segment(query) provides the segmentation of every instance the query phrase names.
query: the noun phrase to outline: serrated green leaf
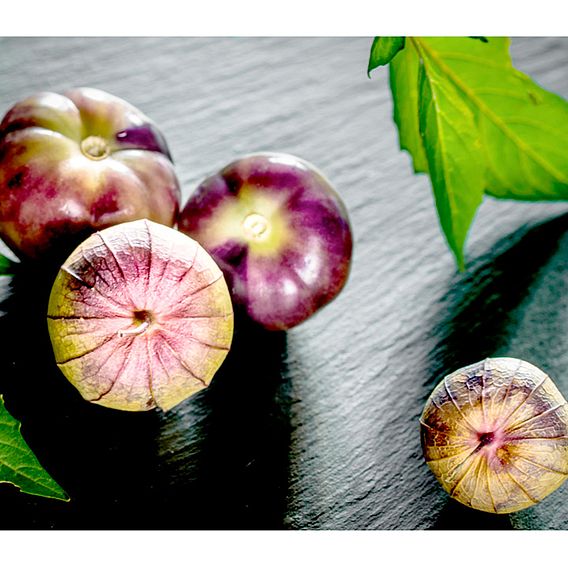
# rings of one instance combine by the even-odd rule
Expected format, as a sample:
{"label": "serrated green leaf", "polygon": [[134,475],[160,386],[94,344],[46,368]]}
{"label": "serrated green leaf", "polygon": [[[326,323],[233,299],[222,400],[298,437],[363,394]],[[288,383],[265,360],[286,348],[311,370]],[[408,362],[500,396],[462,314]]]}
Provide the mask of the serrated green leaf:
{"label": "serrated green leaf", "polygon": [[439,217],[446,238],[456,258],[459,267],[463,270],[464,266],[463,248],[469,228],[477,210],[482,201],[484,190],[484,159],[472,112],[462,100],[453,85],[444,80],[436,67],[430,63],[420,67],[419,78],[419,102],[420,132],[423,139]]}
{"label": "serrated green leaf", "polygon": [[7,482],[19,487],[21,491],[33,495],[69,501],[68,497],[62,489],[49,475],[42,467],[20,433],[20,423],[11,416],[5,408],[2,396],[0,396],[0,483]]}
{"label": "serrated green leaf", "polygon": [[380,66],[388,64],[397,53],[405,47],[405,37],[376,37],[373,42],[371,49],[368,67],[368,75],[369,77],[372,70]]}
{"label": "serrated green leaf", "polygon": [[568,199],[568,103],[560,97],[543,89],[513,67],[509,52],[510,42],[509,38],[488,38],[487,43],[468,41],[468,38],[414,38],[424,60],[435,64],[446,81],[452,83],[459,92],[462,99],[474,112],[486,159],[486,192],[496,197],[529,200],[555,200]]}
{"label": "serrated green leaf", "polygon": [[[568,102],[543,88],[512,66],[509,38],[476,37],[406,37],[404,49],[390,60],[390,82],[394,106],[394,119],[398,127],[400,147],[411,154],[415,172],[426,172],[430,174],[442,227],[459,264],[463,262],[463,247],[468,230],[480,201],[479,178],[483,180],[484,193],[495,197],[522,200],[568,200]],[[465,150],[474,140],[475,146],[470,148],[470,162],[464,162]],[[462,182],[458,182],[454,170],[457,166],[463,170]],[[451,136],[451,129],[461,134]]]}
{"label": "serrated green leaf", "polygon": [[418,87],[418,77],[420,61],[416,49],[412,43],[407,43],[405,49],[397,54],[391,62],[390,67],[390,87],[392,92],[394,109],[394,120],[398,128],[400,148],[409,152],[412,158],[413,168],[416,173],[428,171],[428,164],[419,130]]}

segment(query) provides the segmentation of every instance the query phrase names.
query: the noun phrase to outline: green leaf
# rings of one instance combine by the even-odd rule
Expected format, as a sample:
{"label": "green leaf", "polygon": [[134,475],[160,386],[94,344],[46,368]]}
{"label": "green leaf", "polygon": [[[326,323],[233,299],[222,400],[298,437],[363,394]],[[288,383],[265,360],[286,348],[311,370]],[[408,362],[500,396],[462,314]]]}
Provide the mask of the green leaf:
{"label": "green leaf", "polygon": [[373,42],[368,65],[368,75],[369,77],[372,70],[380,66],[387,65],[397,53],[404,48],[405,42],[405,37],[376,37]]}
{"label": "green leaf", "polygon": [[390,85],[393,97],[394,111],[394,120],[398,127],[400,148],[408,151],[411,155],[415,173],[428,172],[428,165],[419,129],[418,92],[418,75],[420,62],[418,54],[413,44],[407,44],[406,48],[395,56],[390,65]]}
{"label": "green leaf", "polygon": [[455,256],[460,270],[464,268],[463,248],[469,227],[482,200],[484,191],[483,154],[475,126],[473,113],[460,98],[459,94],[451,83],[445,82],[436,67],[420,68],[419,79],[419,98],[420,132],[423,138],[433,188],[440,221],[448,242]]}
{"label": "green leaf", "polygon": [[489,38],[488,43],[472,42],[465,38],[415,38],[425,63],[430,62],[438,67],[442,76],[458,90],[462,100],[474,111],[486,158],[486,192],[496,197],[529,200],[555,200],[568,199],[568,102],[543,89],[513,67],[509,52],[509,38]]}
{"label": "green leaf", "polygon": [[0,255],[0,276],[12,276],[14,272],[14,263],[7,258],[2,255]]}
{"label": "green leaf", "polygon": [[510,38],[462,37],[407,37],[404,46],[390,61],[390,82],[394,106],[394,117],[399,133],[400,147],[411,154],[415,172],[428,172],[430,176],[442,228],[459,264],[463,268],[463,248],[468,231],[483,193],[499,198],[526,200],[566,200],[568,194],[568,102],[538,85],[530,78],[513,67],[509,51]]}
{"label": "green leaf", "polygon": [[20,432],[20,423],[13,418],[5,408],[3,399],[0,394],[0,482],[7,482],[19,487],[22,492],[34,495],[69,501],[68,496],[41,466],[37,459],[24,440]]}

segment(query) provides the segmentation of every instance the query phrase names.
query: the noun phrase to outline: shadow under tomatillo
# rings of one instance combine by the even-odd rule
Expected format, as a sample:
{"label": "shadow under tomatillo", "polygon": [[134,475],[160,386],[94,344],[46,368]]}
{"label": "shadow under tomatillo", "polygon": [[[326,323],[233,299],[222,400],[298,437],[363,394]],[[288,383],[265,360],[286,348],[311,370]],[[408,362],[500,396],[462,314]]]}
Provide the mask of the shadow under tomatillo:
{"label": "shadow under tomatillo", "polygon": [[289,382],[285,364],[287,345],[286,332],[266,331],[240,314],[236,314],[234,342],[226,360],[208,388],[161,417],[161,429],[159,437],[159,505],[165,528],[198,529],[282,529],[285,515],[290,437],[290,424],[288,398]]}
{"label": "shadow under tomatillo", "polygon": [[156,451],[155,434],[159,426],[156,413],[130,413],[111,410],[84,401],[56,366],[46,323],[47,303],[54,275],[49,270],[41,271],[22,265],[12,279],[10,292],[1,305],[4,314],[0,321],[1,355],[0,388],[8,410],[22,425],[21,430],[24,438],[43,466],[72,499],[68,503],[27,495],[8,485],[0,487],[4,512],[0,527],[12,529],[46,528],[69,529],[73,528],[92,529],[141,528],[153,524],[147,503],[151,501],[152,484],[147,472],[155,469]]}
{"label": "shadow under tomatillo", "polygon": [[[431,355],[428,379],[424,384],[424,403],[434,387],[443,377],[457,369],[488,357],[505,356],[524,359],[541,368],[551,376],[564,395],[568,396],[568,341],[566,337],[566,318],[568,314],[568,299],[565,294],[568,275],[568,213],[551,220],[520,230],[514,235],[496,243],[492,250],[463,275],[457,277],[446,297],[446,308],[433,333],[439,340]],[[479,512],[459,504],[449,498],[433,528],[438,529],[508,529],[534,524],[534,515],[545,514],[548,528],[563,528],[566,519],[556,518],[553,513],[555,497],[563,490],[559,490],[531,509],[508,515],[497,515]],[[533,520],[529,523],[522,522],[525,516]]]}
{"label": "shadow under tomatillo", "polygon": [[0,330],[2,357],[0,361],[0,389],[8,411],[22,423],[22,434],[42,465],[70,496],[69,503],[24,494],[9,484],[0,484],[3,513],[0,528],[13,529],[137,529],[278,528],[282,523],[287,474],[289,425],[285,401],[286,384],[282,364],[286,348],[286,334],[269,332],[256,328],[244,318],[237,319],[231,352],[208,388],[169,411],[127,412],[109,409],[84,401],[56,366],[46,325],[47,301],[55,273],[37,271],[21,265],[8,286],[3,286],[4,297],[0,301]]}

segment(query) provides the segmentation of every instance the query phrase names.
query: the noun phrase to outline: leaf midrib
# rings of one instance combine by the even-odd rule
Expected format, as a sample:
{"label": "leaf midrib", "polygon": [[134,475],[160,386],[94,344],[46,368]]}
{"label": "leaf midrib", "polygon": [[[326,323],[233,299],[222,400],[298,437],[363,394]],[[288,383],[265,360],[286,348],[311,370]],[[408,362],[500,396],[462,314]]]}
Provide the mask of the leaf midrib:
{"label": "leaf midrib", "polygon": [[[444,172],[444,178],[445,194],[449,202],[450,208],[450,214],[448,219],[451,227],[452,238],[454,241],[453,249],[458,250],[458,245],[455,241],[455,231],[453,214],[456,210],[456,204],[452,192],[447,191],[447,172],[448,170],[444,138],[440,136],[440,129],[441,113],[437,112],[434,112],[434,118],[436,125],[438,136],[438,143],[442,168]],[[428,81],[430,92],[431,93],[430,104],[437,109],[436,98],[430,77],[425,73],[424,80]],[[457,263],[460,263],[459,258]]]}
{"label": "leaf midrib", "polygon": [[410,40],[415,46],[418,52],[427,55],[447,76],[454,84],[469,100],[476,107],[503,132],[504,135],[534,161],[538,164],[550,174],[563,183],[568,183],[568,179],[548,162],[544,161],[538,153],[532,150],[522,139],[515,136],[515,134],[499,116],[492,112],[490,108],[480,99],[476,96],[475,92],[464,83],[460,79],[444,61],[436,55],[436,52],[430,49],[417,38],[411,36]]}
{"label": "leaf midrib", "polygon": [[[37,487],[41,487],[46,489],[50,492],[49,495],[58,494],[60,493],[47,481],[39,480],[31,476],[30,474],[22,472],[22,468],[16,468],[6,461],[0,460],[0,466],[9,469],[17,475],[23,477]],[[42,467],[32,463],[22,467],[39,472],[40,476],[44,472]],[[4,441],[0,441],[0,445],[4,445],[12,448],[20,452],[25,452],[25,449],[17,445],[11,444]],[[9,480],[0,480],[0,483],[9,483],[18,487],[17,483]]]}
{"label": "leaf midrib", "polygon": [[[0,461],[0,466],[11,472],[16,476],[16,480],[4,479],[0,478],[0,483],[7,483],[16,487],[25,493],[42,497],[53,498],[61,500],[69,500],[66,494],[63,490],[49,475],[38,461],[36,456],[31,451],[21,436],[20,425],[8,413],[4,406],[2,394],[0,396],[0,427],[7,430],[9,434],[15,434],[22,441],[17,441],[13,443],[4,439],[0,440],[0,445],[7,447],[19,455],[23,455],[27,459],[26,454],[30,453],[31,457],[29,463],[25,463],[19,467],[16,467],[4,459],[4,455]],[[26,481],[29,486],[23,485],[18,479],[19,478]],[[35,472],[36,478],[31,474]],[[7,414],[8,420],[5,419]]]}

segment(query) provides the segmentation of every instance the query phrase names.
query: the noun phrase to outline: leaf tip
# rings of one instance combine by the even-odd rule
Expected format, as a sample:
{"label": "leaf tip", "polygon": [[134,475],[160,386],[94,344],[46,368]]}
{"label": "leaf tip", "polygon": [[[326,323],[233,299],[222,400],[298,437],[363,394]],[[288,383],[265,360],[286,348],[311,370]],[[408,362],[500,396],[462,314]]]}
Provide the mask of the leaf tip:
{"label": "leaf tip", "polygon": [[67,494],[42,466],[33,452],[27,444],[21,433],[21,423],[9,413],[4,404],[4,397],[0,393],[0,444],[10,446],[11,450],[9,454],[0,455],[0,483],[8,483],[18,488],[20,492],[35,496],[56,499],[69,502],[70,498]]}
{"label": "leaf tip", "polygon": [[389,64],[396,54],[405,47],[405,37],[375,37],[371,47],[367,72],[368,77],[370,78],[370,74],[375,68]]}
{"label": "leaf tip", "polygon": [[72,500],[70,497],[62,488],[58,486],[57,489],[51,487],[50,491],[40,492],[33,492],[26,489],[19,488],[22,493],[26,493],[32,495],[43,498],[46,498],[63,502],[68,503]]}
{"label": "leaf tip", "polygon": [[57,496],[53,498],[56,499],[66,503],[69,503],[71,500],[70,496],[66,493],[64,492],[63,491],[62,496]]}

